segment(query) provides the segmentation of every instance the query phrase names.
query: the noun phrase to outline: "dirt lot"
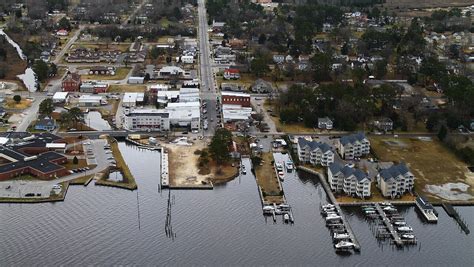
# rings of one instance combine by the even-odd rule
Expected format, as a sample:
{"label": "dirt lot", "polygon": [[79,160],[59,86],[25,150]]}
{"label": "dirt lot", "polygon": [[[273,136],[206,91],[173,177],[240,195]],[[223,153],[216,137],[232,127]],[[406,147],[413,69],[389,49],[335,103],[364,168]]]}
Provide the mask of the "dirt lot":
{"label": "dirt lot", "polygon": [[[439,142],[434,140],[422,140],[415,138],[400,138],[372,137],[370,139],[372,147],[380,161],[386,161],[405,162],[416,177],[415,182],[415,190],[418,192],[428,196],[432,201],[438,201],[442,199],[453,200],[474,200],[474,175],[467,170],[467,165],[459,159]],[[449,186],[453,184],[462,186]]]}
{"label": "dirt lot", "polygon": [[116,85],[114,84],[109,87],[109,92],[143,92],[146,90],[146,86],[144,85]]}
{"label": "dirt lot", "polygon": [[262,189],[262,193],[264,193],[264,199],[266,202],[279,204],[284,202],[283,196],[279,194],[282,190],[278,182],[278,177],[276,177],[276,174],[272,164],[273,156],[271,152],[262,154],[262,159],[264,162],[262,166],[256,166],[256,177],[257,183]]}

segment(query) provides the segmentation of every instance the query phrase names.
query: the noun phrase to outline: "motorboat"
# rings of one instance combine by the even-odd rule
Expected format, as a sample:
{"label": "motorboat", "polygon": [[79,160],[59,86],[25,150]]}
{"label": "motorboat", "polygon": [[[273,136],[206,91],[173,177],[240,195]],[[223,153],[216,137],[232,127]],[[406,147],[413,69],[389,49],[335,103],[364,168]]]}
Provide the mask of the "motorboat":
{"label": "motorboat", "polygon": [[289,161],[288,160],[285,164],[285,165],[287,172],[292,172],[294,168],[293,162]]}
{"label": "motorboat", "polygon": [[278,172],[283,171],[283,165],[279,163],[277,163],[276,162],[275,167]]}
{"label": "motorboat", "polygon": [[349,234],[345,233],[339,233],[341,234],[335,233],[334,232],[333,239],[336,240],[343,240],[348,239],[350,238]]}
{"label": "motorboat", "polygon": [[281,204],[277,207],[279,207],[279,209],[284,210],[290,210],[290,206],[287,204]]}
{"label": "motorboat", "polygon": [[287,223],[289,222],[289,216],[287,213],[283,215],[284,222]]}
{"label": "motorboat", "polygon": [[340,242],[336,244],[335,243],[335,248],[338,249],[350,249],[354,247],[354,243],[346,241],[342,241]]}
{"label": "motorboat", "polygon": [[374,214],[377,212],[374,210],[367,210],[363,212],[365,212],[365,214]]}
{"label": "motorboat", "polygon": [[336,207],[332,204],[326,204],[322,205],[322,208],[334,208]]}
{"label": "motorboat", "polygon": [[244,165],[243,166],[242,164],[241,173],[245,175],[246,173],[246,169]]}
{"label": "motorboat", "polygon": [[402,237],[400,238],[405,239],[415,239],[415,235],[411,234],[404,234],[400,236]]}
{"label": "motorboat", "polygon": [[405,226],[406,224],[406,222],[402,221],[396,221],[392,223],[396,226]]}
{"label": "motorboat", "polygon": [[274,209],[275,211],[274,207],[270,206],[264,206],[263,209],[263,213],[265,214],[269,214],[273,213]]}
{"label": "motorboat", "polygon": [[279,171],[278,174],[280,180],[283,181],[284,179],[284,172],[283,171]]}
{"label": "motorboat", "polygon": [[342,217],[336,214],[327,214],[329,215],[325,218],[326,220],[327,221],[334,221],[341,220]]}
{"label": "motorboat", "polygon": [[398,227],[397,230],[400,232],[412,232],[413,230],[411,227],[407,226],[400,226],[402,227]]}

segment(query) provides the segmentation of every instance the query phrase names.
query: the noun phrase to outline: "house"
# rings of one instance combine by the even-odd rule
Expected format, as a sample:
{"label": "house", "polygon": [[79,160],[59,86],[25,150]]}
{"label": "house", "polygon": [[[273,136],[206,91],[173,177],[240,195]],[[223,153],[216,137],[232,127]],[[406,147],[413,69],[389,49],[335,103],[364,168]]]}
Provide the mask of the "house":
{"label": "house", "polygon": [[283,55],[273,55],[273,62],[277,64],[282,64],[285,60],[285,56]]}
{"label": "house", "polygon": [[222,83],[221,86],[221,90],[224,91],[231,91],[240,92],[245,91],[245,88],[237,83]]}
{"label": "house", "polygon": [[52,131],[56,128],[56,123],[54,119],[48,117],[44,117],[36,122],[35,126],[35,130]]}
{"label": "house", "polygon": [[160,77],[177,76],[183,76],[185,73],[186,72],[182,69],[178,67],[174,66],[164,66],[164,67],[160,69],[158,73]]}
{"label": "house", "polygon": [[109,87],[109,84],[104,82],[103,82],[89,81],[91,82],[86,82],[80,85],[80,92],[85,93],[91,94],[106,93]]}
{"label": "house", "polygon": [[75,73],[68,73],[62,82],[62,87],[63,91],[68,92],[75,92],[79,91],[81,83],[81,77],[79,74]]}
{"label": "house", "polygon": [[269,93],[273,92],[273,88],[271,84],[271,83],[259,78],[260,79],[257,79],[253,85],[252,84],[251,91],[254,93]]}
{"label": "house", "polygon": [[334,153],[331,149],[331,147],[327,144],[314,141],[308,141],[303,138],[298,138],[297,150],[299,161],[305,163],[309,163],[313,165],[318,165],[327,166],[334,162]]}
{"label": "house", "polygon": [[57,104],[61,103],[65,103],[69,100],[68,99],[69,92],[56,92],[53,96],[52,101],[53,99],[53,103]]}
{"label": "house", "polygon": [[239,79],[240,77],[240,72],[238,69],[230,68],[229,68],[224,70],[224,79],[228,80],[229,79]]}
{"label": "house", "polygon": [[57,31],[56,34],[58,36],[68,36],[69,32],[68,31],[64,29],[61,29]]}
{"label": "house", "polygon": [[182,55],[180,59],[182,63],[187,64],[193,64],[194,62],[194,57],[190,55],[189,56],[187,55]]}
{"label": "house", "polygon": [[357,197],[364,198],[370,197],[371,193],[371,179],[362,170],[348,166],[349,165],[344,166],[339,163],[332,163],[328,168],[327,172],[328,174],[328,182],[332,190],[336,192],[343,192],[348,195]]}
{"label": "house", "polygon": [[250,107],[250,95],[245,93],[235,92],[223,91],[221,92],[222,100],[222,104],[225,105],[225,104],[232,105],[239,105],[243,107]]}
{"label": "house", "polygon": [[370,153],[370,141],[366,137],[364,133],[360,132],[350,135],[344,136],[337,141],[337,146],[339,153],[341,157],[347,160],[351,160],[356,157],[360,157],[366,155]]}
{"label": "house", "polygon": [[123,97],[122,104],[123,107],[128,107],[128,108],[137,106],[137,104],[143,104],[144,100],[144,93],[126,92]]}
{"label": "house", "polygon": [[144,82],[144,77],[140,77],[133,76],[129,77],[127,83],[130,84],[143,84]]}
{"label": "house", "polygon": [[377,184],[383,195],[385,197],[395,198],[400,197],[406,192],[412,191],[414,185],[414,181],[415,177],[409,170],[405,163],[401,163],[397,165],[393,165],[389,168],[380,170],[377,176]]}
{"label": "house", "polygon": [[373,121],[373,126],[380,131],[386,132],[394,130],[393,129],[393,121],[389,118],[385,117]]}
{"label": "house", "polygon": [[241,50],[246,48],[246,41],[241,39],[234,38],[230,40],[229,40],[228,44],[232,49],[237,50]]}
{"label": "house", "polygon": [[318,128],[320,129],[324,129],[329,130],[333,129],[333,124],[332,120],[327,117],[323,117],[325,118],[318,118]]}

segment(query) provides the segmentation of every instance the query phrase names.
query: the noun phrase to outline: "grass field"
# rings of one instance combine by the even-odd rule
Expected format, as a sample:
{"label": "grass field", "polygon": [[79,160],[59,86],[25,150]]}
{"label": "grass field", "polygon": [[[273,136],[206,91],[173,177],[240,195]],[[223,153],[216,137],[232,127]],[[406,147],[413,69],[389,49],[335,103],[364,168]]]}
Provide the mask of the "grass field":
{"label": "grass field", "polygon": [[144,85],[130,85],[126,84],[128,85],[111,85],[109,88],[109,92],[143,92],[146,90],[146,86]]}
{"label": "grass field", "polygon": [[25,109],[31,106],[31,101],[27,99],[23,99],[18,103],[12,99],[8,99],[5,101],[4,108],[11,109]]}
{"label": "grass field", "polygon": [[112,76],[113,75],[82,75],[81,78],[83,80],[122,80],[126,78],[131,69],[130,67],[122,67],[124,68],[119,68],[116,70],[116,74]]}
{"label": "grass field", "polygon": [[82,47],[82,48],[93,49],[104,50],[109,51],[114,50],[118,50],[122,52],[127,52],[130,47],[131,43],[125,43],[115,44],[109,43],[108,45],[104,42],[76,42],[71,46],[70,50],[76,49]]}
{"label": "grass field", "polygon": [[264,162],[262,166],[255,166],[257,184],[260,186],[264,195],[264,199],[266,202],[279,204],[284,202],[283,195],[279,195],[282,190],[278,182],[278,177],[276,177],[276,174],[272,164],[273,156],[271,152],[262,154],[262,159]]}
{"label": "grass field", "polygon": [[386,161],[405,162],[415,176],[415,190],[419,193],[426,195],[432,200],[440,200],[440,197],[431,193],[426,191],[426,185],[443,185],[449,183],[464,183],[470,185],[466,193],[474,196],[474,177],[470,176],[466,164],[460,160],[450,151],[440,143],[434,140],[430,141],[423,141],[416,138],[397,138],[375,137],[370,138],[372,148],[379,160]]}

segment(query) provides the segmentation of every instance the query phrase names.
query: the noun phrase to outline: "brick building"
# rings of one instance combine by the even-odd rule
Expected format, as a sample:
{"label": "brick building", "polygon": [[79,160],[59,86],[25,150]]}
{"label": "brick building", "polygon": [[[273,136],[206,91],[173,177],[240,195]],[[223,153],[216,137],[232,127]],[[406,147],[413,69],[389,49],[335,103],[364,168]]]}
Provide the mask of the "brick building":
{"label": "brick building", "polygon": [[250,95],[245,93],[233,92],[223,91],[222,93],[221,91],[222,99],[222,104],[225,105],[239,105],[243,107],[251,107],[250,100]]}
{"label": "brick building", "polygon": [[81,83],[81,78],[79,74],[75,73],[68,73],[62,82],[62,87],[63,91],[71,92],[75,92],[79,91]]}

